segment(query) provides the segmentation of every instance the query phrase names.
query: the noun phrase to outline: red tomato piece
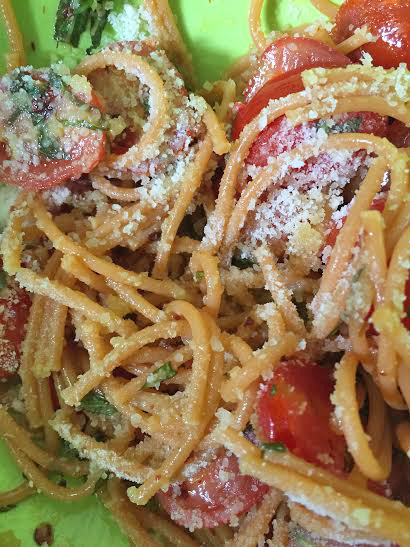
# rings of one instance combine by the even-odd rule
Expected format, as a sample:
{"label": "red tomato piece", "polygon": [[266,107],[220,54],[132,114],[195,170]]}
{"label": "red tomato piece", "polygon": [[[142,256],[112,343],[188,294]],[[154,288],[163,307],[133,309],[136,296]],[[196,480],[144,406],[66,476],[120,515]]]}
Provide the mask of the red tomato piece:
{"label": "red tomato piece", "polygon": [[5,183],[21,187],[28,190],[40,190],[53,187],[71,180],[79,179],[82,174],[91,172],[103,158],[105,154],[105,145],[106,139],[105,134],[101,131],[90,131],[90,135],[82,138],[82,140],[74,144],[70,154],[70,159],[59,159],[55,160],[41,159],[39,165],[34,166],[30,165],[27,171],[23,170],[14,171],[10,167],[2,165],[4,161],[9,159],[6,150],[4,146],[0,146],[0,180]]}
{"label": "red tomato piece", "polygon": [[408,127],[403,123],[397,120],[394,120],[393,123],[388,126],[387,134],[386,136],[390,142],[391,142],[398,148],[403,148],[410,147],[410,127]]}
{"label": "red tomato piece", "polygon": [[232,133],[232,139],[236,140],[239,136],[245,126],[249,123],[268,105],[269,101],[283,97],[293,93],[299,92],[304,89],[302,79],[299,73],[290,75],[286,74],[271,80],[261,88],[249,102],[242,104],[239,108],[233,124]]}
{"label": "red tomato piece", "polygon": [[405,294],[404,311],[406,315],[407,316],[402,319],[402,322],[406,328],[410,331],[410,277],[409,277],[406,283],[405,290]]}
{"label": "red tomato piece", "polygon": [[[336,222],[332,220],[330,226],[326,241],[326,245],[334,246],[337,237],[347,217],[345,217],[341,220],[341,224],[339,227]],[[382,213],[386,202],[385,198],[375,198],[370,208],[372,210],[376,210]]]}
{"label": "red tomato piece", "polygon": [[304,70],[317,67],[344,67],[350,63],[349,58],[328,46],[312,38],[302,37],[284,36],[270,44],[260,58],[259,67],[256,73],[251,79],[244,93],[247,103],[266,82],[267,77],[271,79],[283,75],[299,74]]}
{"label": "red tomato piece", "polygon": [[354,30],[365,25],[372,34],[378,37],[377,41],[366,44],[351,54],[352,59],[358,60],[364,50],[372,56],[374,64],[386,68],[396,67],[401,63],[406,63],[410,67],[410,0],[379,0],[375,2],[366,2],[362,0],[345,0],[341,6],[336,17],[336,24],[333,36],[337,44],[353,34]]}
{"label": "red tomato piece", "polygon": [[172,485],[165,493],[161,491],[157,494],[157,498],[164,509],[171,517],[175,521],[180,525],[190,529],[203,528],[211,528],[223,524],[229,523],[231,519],[248,511],[261,500],[268,490],[268,486],[249,476],[240,474],[237,458],[231,453],[223,451],[217,458],[213,460],[204,468],[199,469],[192,477],[186,480],[182,484]]}
{"label": "red tomato piece", "polygon": [[12,287],[8,287],[3,290],[0,299],[0,329],[1,334],[0,339],[0,378],[12,376],[16,373],[20,364],[21,346],[25,336],[25,330],[29,312],[31,305],[31,300],[29,294],[22,289],[16,289]]}
{"label": "red tomato piece", "polygon": [[334,409],[329,398],[334,388],[333,371],[329,367],[320,366],[315,363],[298,360],[293,360],[280,364],[274,373],[273,379],[264,384],[259,394],[257,404],[257,414],[260,434],[264,441],[281,442],[293,453],[303,459],[337,474],[343,474],[345,465],[345,457],[346,443],[343,436],[336,433],[332,428],[331,421],[332,413]]}
{"label": "red tomato piece", "polygon": [[[313,130],[318,122],[310,122],[306,124],[293,127],[287,122],[284,115],[267,126],[261,133],[252,146],[246,161],[247,163],[262,167],[267,165],[269,157],[277,157],[280,153],[292,150],[298,145],[302,143],[309,138],[308,134],[309,130]],[[387,118],[371,112],[360,112],[356,113],[350,113],[339,116],[335,126],[328,131],[332,133],[348,132],[350,127],[354,126],[353,132],[373,134],[377,136],[385,136],[387,128]],[[334,168],[334,162],[326,161],[322,161],[324,170],[324,176],[326,175],[326,171]],[[320,158],[315,158],[314,162],[316,165]]]}

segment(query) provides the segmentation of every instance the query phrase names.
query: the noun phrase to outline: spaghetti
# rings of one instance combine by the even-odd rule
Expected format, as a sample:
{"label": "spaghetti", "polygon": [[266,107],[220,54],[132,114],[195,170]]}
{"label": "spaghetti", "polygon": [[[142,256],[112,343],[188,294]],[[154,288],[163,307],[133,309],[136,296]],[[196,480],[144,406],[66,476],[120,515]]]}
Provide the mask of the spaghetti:
{"label": "spaghetti", "polygon": [[[167,1],[145,1],[144,8],[150,14],[154,35],[140,42],[118,42],[84,58],[73,75],[57,66],[35,73],[16,67],[23,64],[24,54],[11,5],[0,2],[7,25],[11,51],[4,93],[33,94],[49,101],[46,112],[16,111],[0,131],[7,155],[0,148],[0,177],[24,187],[10,214],[1,242],[2,265],[9,277],[0,315],[4,340],[0,346],[0,375],[6,378],[0,397],[0,432],[28,481],[0,495],[0,506],[16,504],[39,490],[59,500],[75,500],[93,494],[99,478],[107,479],[97,493],[133,544],[257,546],[261,544],[292,545],[298,534],[335,541],[410,544],[410,511],[405,493],[390,482],[397,472],[406,490],[409,484],[410,428],[410,335],[408,329],[410,207],[408,149],[389,137],[388,127],[394,123],[410,128],[410,73],[401,65],[390,70],[342,58],[373,40],[365,25],[337,45],[325,27],[299,28],[281,36],[295,48],[304,43],[326,53],[326,62],[286,68],[259,26],[263,1],[250,1],[249,24],[257,55],[240,60],[228,77],[193,94],[186,91],[180,71],[193,84],[191,62]],[[30,156],[12,147],[10,133],[30,127]],[[29,316],[17,325],[19,299],[28,292],[32,295]],[[77,486],[65,487],[52,481],[50,470],[75,478]],[[332,2],[312,2],[333,21],[338,11]],[[53,100],[76,118],[56,119]],[[17,328],[26,333],[20,342],[9,333]],[[33,441],[34,431],[41,431],[41,447]],[[241,85],[251,72],[257,72],[248,86]],[[19,367],[6,369],[11,354]],[[277,77],[287,90],[276,90]],[[387,483],[391,491],[379,493]]]}

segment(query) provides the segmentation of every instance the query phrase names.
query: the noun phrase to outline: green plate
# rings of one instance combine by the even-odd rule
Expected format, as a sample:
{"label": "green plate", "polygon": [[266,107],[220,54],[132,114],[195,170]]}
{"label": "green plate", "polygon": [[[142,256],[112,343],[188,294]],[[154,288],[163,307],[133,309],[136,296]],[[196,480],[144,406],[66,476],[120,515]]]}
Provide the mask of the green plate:
{"label": "green plate", "polygon": [[[130,544],[95,496],[77,503],[57,502],[38,494],[6,512],[0,514],[0,547],[34,547],[33,533],[38,524],[46,522],[52,524],[54,532],[54,545],[58,547],[124,547]],[[224,70],[239,56],[247,52],[250,42],[247,22],[248,0],[169,0],[192,55],[197,72],[202,81],[218,79]],[[53,39],[53,22],[58,0],[12,0],[23,35],[29,63],[38,66],[46,65],[55,57],[56,49]],[[270,7],[263,12],[263,23],[266,30],[280,29],[316,20],[319,14],[310,4],[308,0],[276,0],[276,2],[266,2]],[[0,442],[0,492],[18,486],[22,477],[4,446]],[[0,54],[7,50],[5,34],[0,22]],[[0,71],[4,70],[3,57],[0,62]]]}

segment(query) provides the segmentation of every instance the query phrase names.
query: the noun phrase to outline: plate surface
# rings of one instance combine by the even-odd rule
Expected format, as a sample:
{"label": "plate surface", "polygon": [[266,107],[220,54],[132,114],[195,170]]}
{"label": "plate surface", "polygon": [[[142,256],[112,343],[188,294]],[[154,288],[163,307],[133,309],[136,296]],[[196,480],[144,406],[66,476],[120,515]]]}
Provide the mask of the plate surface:
{"label": "plate surface", "polygon": [[[34,547],[33,532],[38,525],[45,522],[52,524],[54,532],[54,546],[59,547],[125,547],[130,544],[95,496],[76,503],[55,502],[39,493],[7,512],[0,513],[0,546],[5,547]],[[192,54],[195,67],[201,81],[217,79],[237,57],[247,52],[250,42],[247,22],[248,0],[169,0],[174,12],[177,16],[182,32]],[[53,23],[58,0],[12,0],[22,30],[29,63],[38,66],[46,66],[57,51],[53,39]],[[270,5],[263,12],[263,23],[267,31],[299,25],[317,19],[318,13],[307,0],[278,0],[265,3]],[[22,477],[4,446],[0,441],[0,492],[18,486]],[[0,54],[7,50],[5,34],[0,22]],[[0,59],[0,72],[4,70],[3,59]]]}

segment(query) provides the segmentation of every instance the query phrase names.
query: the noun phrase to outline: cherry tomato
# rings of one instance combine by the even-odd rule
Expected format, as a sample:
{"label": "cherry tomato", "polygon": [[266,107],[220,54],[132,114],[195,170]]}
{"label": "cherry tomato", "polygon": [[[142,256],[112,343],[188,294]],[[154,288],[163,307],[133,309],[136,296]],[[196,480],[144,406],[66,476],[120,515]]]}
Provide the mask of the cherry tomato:
{"label": "cherry tomato", "polygon": [[204,467],[198,470],[192,477],[177,485],[171,485],[167,492],[160,491],[156,496],[164,509],[178,524],[188,528],[209,528],[229,523],[231,519],[248,511],[268,492],[268,486],[249,476],[240,474],[237,458],[232,453],[224,451]]}
{"label": "cherry tomato", "polygon": [[410,147],[410,128],[398,120],[394,120],[393,123],[388,126],[387,134],[386,136],[390,142],[391,142],[398,148],[403,148]]}
{"label": "cherry tomato", "polygon": [[257,404],[257,415],[261,438],[267,442],[281,442],[293,453],[303,459],[337,474],[344,474],[346,444],[343,436],[338,434],[332,429],[331,420],[333,409],[330,399],[334,386],[332,371],[329,367],[320,366],[315,363],[298,360],[292,360],[280,364],[274,373],[273,379],[264,384],[259,394]]}
{"label": "cherry tomato", "polygon": [[304,70],[317,67],[343,67],[350,63],[349,58],[326,45],[318,41],[311,38],[302,37],[284,36],[270,44],[260,58],[259,67],[257,71],[250,81],[244,93],[247,103],[254,95],[266,82],[266,78],[275,79],[279,76],[284,75],[300,74]]}
{"label": "cherry tomato", "polygon": [[103,158],[105,154],[105,144],[106,138],[104,133],[100,131],[96,132],[94,131],[74,145],[70,153],[70,159],[53,160],[41,159],[39,165],[34,166],[30,165],[27,171],[23,170],[14,171],[10,167],[2,165],[4,161],[9,159],[6,149],[0,146],[0,180],[5,183],[21,187],[28,190],[40,190],[56,186],[65,182],[78,179],[82,174],[91,172]]}
{"label": "cherry tomato", "polygon": [[[347,217],[344,217],[341,221],[340,227],[335,221],[331,221],[328,236],[327,234],[326,245],[334,246],[337,237]],[[383,212],[386,201],[385,198],[376,198],[373,202],[370,208],[372,210],[376,210],[380,212]]]}
{"label": "cherry tomato", "polygon": [[31,300],[29,294],[20,288],[6,287],[1,291],[0,304],[0,327],[1,331],[0,342],[0,378],[12,376],[16,373],[20,364],[21,346],[25,336],[25,330],[29,312],[31,305]]}
{"label": "cherry tomato", "polygon": [[233,125],[232,132],[232,139],[236,140],[239,136],[245,126],[249,123],[259,114],[262,109],[266,107],[271,99],[276,99],[304,90],[303,83],[300,74],[294,74],[290,76],[286,74],[272,80],[265,84],[248,103],[244,103],[239,106]]}
{"label": "cherry tomato", "polygon": [[[253,144],[247,158],[247,163],[262,167],[267,165],[269,157],[277,157],[280,153],[292,150],[298,145],[303,143],[307,136],[307,130],[319,127],[321,122],[310,122],[306,124],[293,127],[286,121],[286,117],[282,116],[267,126],[260,134]],[[387,118],[370,112],[359,112],[357,113],[350,113],[339,116],[334,126],[328,129],[329,133],[356,132],[373,134],[377,136],[385,136],[387,128]],[[327,161],[323,161],[324,157],[313,159],[314,165],[319,161],[323,162],[324,177],[327,172],[334,168],[334,162],[330,162],[326,154]]]}
{"label": "cherry tomato", "polygon": [[353,34],[354,30],[365,25],[372,34],[378,37],[377,41],[366,44],[351,54],[353,60],[358,60],[364,50],[372,56],[374,64],[386,68],[396,67],[401,63],[406,63],[410,67],[410,0],[379,0],[375,2],[366,2],[362,0],[346,0],[341,6],[336,17],[336,23],[333,36],[337,44]]}

